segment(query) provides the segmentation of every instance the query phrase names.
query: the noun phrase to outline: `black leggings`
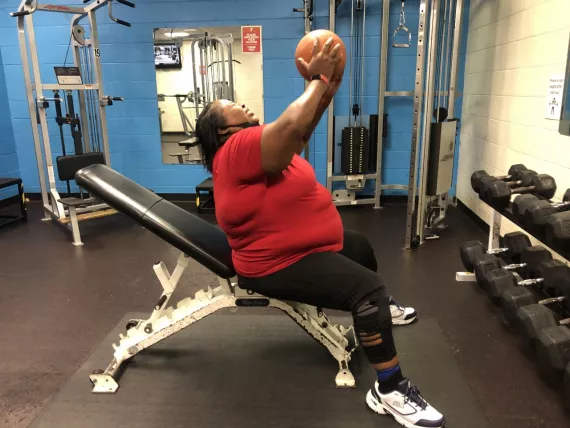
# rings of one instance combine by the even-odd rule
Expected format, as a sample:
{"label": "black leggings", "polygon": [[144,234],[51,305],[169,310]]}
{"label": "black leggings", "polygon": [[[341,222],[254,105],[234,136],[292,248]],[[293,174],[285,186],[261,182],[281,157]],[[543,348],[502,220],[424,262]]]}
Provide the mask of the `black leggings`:
{"label": "black leggings", "polygon": [[397,355],[392,335],[392,325],[389,304],[389,296],[381,279],[376,273],[377,263],[373,250],[366,237],[354,231],[344,231],[344,249],[338,253],[326,252],[311,254],[290,266],[267,276],[255,278],[239,277],[240,287],[277,299],[294,301],[324,308],[347,311],[353,314],[354,326],[370,362],[376,364],[390,361]]}

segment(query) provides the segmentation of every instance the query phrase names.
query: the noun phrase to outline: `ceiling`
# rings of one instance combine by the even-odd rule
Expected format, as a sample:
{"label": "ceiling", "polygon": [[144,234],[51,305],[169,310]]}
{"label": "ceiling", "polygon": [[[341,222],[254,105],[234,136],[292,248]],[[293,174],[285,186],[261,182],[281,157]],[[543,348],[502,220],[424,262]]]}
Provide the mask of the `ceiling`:
{"label": "ceiling", "polygon": [[[226,36],[231,33],[234,39],[241,39],[241,26],[227,26],[223,27],[207,26],[208,27],[190,28],[156,28],[154,31],[155,37],[155,41],[166,41],[190,39],[197,35],[202,35],[207,31],[210,35],[219,36]],[[189,36],[177,35],[174,33],[187,33]],[[169,36],[173,33],[174,37]]]}

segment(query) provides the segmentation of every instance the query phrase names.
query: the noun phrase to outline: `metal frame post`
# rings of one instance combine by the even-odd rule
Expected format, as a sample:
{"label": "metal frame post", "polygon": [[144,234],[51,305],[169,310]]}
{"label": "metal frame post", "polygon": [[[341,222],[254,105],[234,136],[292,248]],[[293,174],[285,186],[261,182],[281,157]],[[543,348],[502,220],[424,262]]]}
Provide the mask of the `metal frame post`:
{"label": "metal frame post", "polygon": [[502,216],[499,212],[493,209],[492,214],[489,237],[488,242],[488,250],[496,249],[500,247],[500,232],[501,228]]}
{"label": "metal frame post", "polygon": [[438,44],[439,4],[439,0],[433,0],[430,18],[429,53],[427,61],[426,88],[427,97],[425,99],[425,105],[423,119],[423,127],[422,131],[423,135],[421,153],[420,178],[418,201],[417,210],[416,234],[419,238],[419,245],[423,244],[424,240],[424,228],[426,205],[426,192],[429,157],[430,141],[431,137],[430,133],[431,129],[431,110],[433,106],[434,97],[435,71]]}
{"label": "metal frame post", "polygon": [[408,189],[408,198],[405,249],[412,249],[414,226],[417,188],[416,177],[416,167],[418,160],[418,142],[420,139],[421,128],[420,119],[422,116],[422,106],[424,74],[425,37],[426,9],[429,5],[429,0],[420,0],[419,15],[418,40],[417,50],[416,73],[414,96],[414,113],[413,120],[410,165],[409,173],[410,177]]}
{"label": "metal frame post", "polygon": [[95,8],[88,11],[88,17],[91,33],[91,39],[90,37],[94,66],[94,83],[98,85],[97,96],[101,131],[101,135],[106,165],[111,167],[110,153],[108,133],[108,128],[105,105],[103,105],[101,98],[105,93],[102,78],[102,70],[100,58],[100,51]]}
{"label": "metal frame post", "polygon": [[461,43],[461,30],[464,0],[457,0],[455,15],[454,31],[452,53],[449,89],[449,102],[448,111],[449,117],[454,117],[455,103],[457,83],[457,75]]}
{"label": "metal frame post", "polygon": [[[326,186],[329,192],[332,192],[333,160],[334,140],[333,136],[334,130],[333,120],[334,122],[334,98],[330,102],[327,112],[327,179]],[[336,0],[329,0],[329,30],[335,33],[336,2]]]}
{"label": "metal frame post", "polygon": [[[81,124],[84,149],[86,152],[91,150],[90,134],[89,129],[88,116],[86,110],[86,99],[84,91],[78,90],[78,94],[79,102],[80,113],[82,120]],[[84,68],[85,64],[83,64],[82,59],[81,53],[82,45],[78,43],[74,38],[73,40],[73,48],[74,62],[75,66],[79,68],[82,74],[82,79],[86,78],[85,77]],[[84,81],[83,81],[84,84],[89,83]],[[73,32],[73,26],[71,31]]]}
{"label": "metal frame post", "polygon": [[29,112],[38,171],[42,201],[44,209],[44,220],[49,219],[49,212],[51,208],[49,204],[48,193],[47,189],[43,155],[41,148],[38,126],[35,119],[36,115],[36,105],[34,99],[32,78],[30,72],[29,60],[26,39],[26,34],[25,29],[26,25],[33,25],[32,19],[31,15],[17,17],[18,23],[18,36],[25,84],[28,101],[28,108]]}
{"label": "metal frame post", "polygon": [[379,81],[378,104],[378,125],[377,148],[375,187],[375,199],[374,208],[381,208],[382,180],[383,137],[383,119],[385,108],[385,103],[387,76],[387,67],[389,40],[389,34],[390,0],[383,0],[381,44],[380,51],[380,62],[379,66],[380,72]]}

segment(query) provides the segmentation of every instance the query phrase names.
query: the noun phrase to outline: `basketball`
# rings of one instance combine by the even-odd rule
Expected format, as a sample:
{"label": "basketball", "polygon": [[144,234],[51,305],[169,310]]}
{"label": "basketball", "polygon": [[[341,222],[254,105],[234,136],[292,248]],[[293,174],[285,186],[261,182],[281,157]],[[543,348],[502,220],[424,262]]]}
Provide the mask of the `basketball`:
{"label": "basketball", "polygon": [[[328,30],[314,30],[303,37],[298,44],[295,53],[295,59],[300,58],[304,59],[309,64],[311,60],[314,41],[314,37],[319,39],[319,49],[322,49],[327,40],[331,37],[333,38],[333,43],[332,48],[334,48],[339,42],[341,46],[339,54],[341,58],[335,69],[331,80],[335,80],[343,76],[346,60],[346,48],[341,38],[334,33]],[[296,62],[297,68],[303,77],[308,80],[310,76],[304,75],[304,70],[299,65],[297,61]]]}

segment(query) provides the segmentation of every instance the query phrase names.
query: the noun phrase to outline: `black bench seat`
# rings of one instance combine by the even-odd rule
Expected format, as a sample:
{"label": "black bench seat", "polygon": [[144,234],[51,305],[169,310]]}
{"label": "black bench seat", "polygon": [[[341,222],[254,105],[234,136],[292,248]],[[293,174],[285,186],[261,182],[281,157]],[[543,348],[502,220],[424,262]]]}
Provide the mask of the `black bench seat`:
{"label": "black bench seat", "polygon": [[126,215],[206,267],[222,278],[231,278],[236,274],[232,264],[231,249],[224,233],[217,227],[205,221],[157,195],[149,190],[102,164],[98,164],[89,166],[78,171],[75,176],[77,184],[118,211]]}

